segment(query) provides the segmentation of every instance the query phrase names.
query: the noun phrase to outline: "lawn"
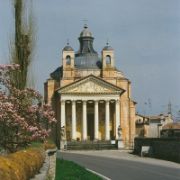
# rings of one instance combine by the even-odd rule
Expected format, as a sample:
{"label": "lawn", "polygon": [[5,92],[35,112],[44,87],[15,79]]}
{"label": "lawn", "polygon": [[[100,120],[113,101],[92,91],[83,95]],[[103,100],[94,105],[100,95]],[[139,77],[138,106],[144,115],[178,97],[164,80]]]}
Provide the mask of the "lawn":
{"label": "lawn", "polygon": [[56,176],[55,180],[101,180],[103,179],[97,176],[98,175],[93,174],[85,169],[85,168],[80,166],[75,163],[74,162],[61,159],[57,159],[56,162]]}

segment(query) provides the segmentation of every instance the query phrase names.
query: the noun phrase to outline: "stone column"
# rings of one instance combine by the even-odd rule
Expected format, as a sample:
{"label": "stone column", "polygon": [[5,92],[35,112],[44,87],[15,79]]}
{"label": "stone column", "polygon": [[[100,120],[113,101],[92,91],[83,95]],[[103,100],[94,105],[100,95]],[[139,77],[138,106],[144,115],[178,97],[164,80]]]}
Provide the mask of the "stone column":
{"label": "stone column", "polygon": [[115,113],[116,123],[116,139],[118,139],[119,138],[118,133],[118,129],[120,125],[120,105],[118,104],[120,104],[119,100],[116,100],[115,107],[115,111],[116,115]]}
{"label": "stone column", "polygon": [[97,140],[99,139],[99,134],[98,136],[99,132],[99,114],[98,105],[98,101],[95,101],[94,112],[94,139]]}
{"label": "stone column", "polygon": [[60,146],[61,146],[61,149],[65,149],[64,148],[65,143],[64,143],[66,140],[66,114],[65,105],[65,101],[62,100],[61,103],[61,121],[59,122],[61,122],[60,137],[61,142],[62,142]]}
{"label": "stone column", "polygon": [[61,110],[60,108],[61,112],[61,116],[60,123],[61,123],[60,128],[61,126],[60,131],[60,149],[63,149],[61,150],[65,149],[66,141],[66,130],[65,115],[65,101],[63,100],[61,100]]}
{"label": "stone column", "polygon": [[82,140],[87,140],[87,102],[85,101],[83,101],[83,115],[82,130]]}
{"label": "stone column", "polygon": [[76,101],[72,101],[72,140],[76,140]]}
{"label": "stone column", "polygon": [[110,116],[109,101],[106,101],[105,108],[105,140],[110,140],[110,130],[109,126]]}
{"label": "stone column", "polygon": [[65,101],[63,100],[61,100],[61,128],[64,127],[65,127]]}

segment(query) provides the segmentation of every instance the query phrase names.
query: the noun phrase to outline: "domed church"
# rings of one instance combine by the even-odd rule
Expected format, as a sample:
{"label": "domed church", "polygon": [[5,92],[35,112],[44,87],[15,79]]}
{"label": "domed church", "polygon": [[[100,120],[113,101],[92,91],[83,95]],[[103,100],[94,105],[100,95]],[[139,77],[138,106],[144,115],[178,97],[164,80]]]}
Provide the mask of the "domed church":
{"label": "domed church", "polygon": [[74,50],[68,43],[62,51],[61,66],[51,73],[49,79],[44,84],[45,103],[52,105],[55,111],[56,117],[58,121],[57,126],[53,131],[54,137],[58,145],[63,141],[65,146],[72,142],[77,143],[95,142],[97,143],[106,142],[112,144],[121,139],[124,148],[130,148],[133,144],[135,133],[135,107],[136,103],[131,99],[131,82],[124,75],[121,71],[116,68],[115,63],[114,49],[108,44],[101,50],[101,56],[94,50],[93,43],[94,38],[87,25],[84,25],[84,28],[80,34],[79,39],[80,46],[78,51],[76,53]]}

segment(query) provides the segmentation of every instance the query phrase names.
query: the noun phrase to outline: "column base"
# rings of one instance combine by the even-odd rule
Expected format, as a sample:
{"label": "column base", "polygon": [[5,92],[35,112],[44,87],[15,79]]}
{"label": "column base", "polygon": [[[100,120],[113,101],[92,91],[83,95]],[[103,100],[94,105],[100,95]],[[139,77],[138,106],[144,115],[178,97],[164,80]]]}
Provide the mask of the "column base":
{"label": "column base", "polygon": [[92,141],[97,142],[99,141],[99,139],[95,139]]}
{"label": "column base", "polygon": [[67,141],[65,140],[61,140],[60,143],[60,150],[66,150],[67,148]]}
{"label": "column base", "polygon": [[76,139],[72,139],[69,141],[75,142],[78,140]]}
{"label": "column base", "polygon": [[117,145],[118,149],[124,149],[124,143],[122,139],[118,139],[120,140],[117,140]]}

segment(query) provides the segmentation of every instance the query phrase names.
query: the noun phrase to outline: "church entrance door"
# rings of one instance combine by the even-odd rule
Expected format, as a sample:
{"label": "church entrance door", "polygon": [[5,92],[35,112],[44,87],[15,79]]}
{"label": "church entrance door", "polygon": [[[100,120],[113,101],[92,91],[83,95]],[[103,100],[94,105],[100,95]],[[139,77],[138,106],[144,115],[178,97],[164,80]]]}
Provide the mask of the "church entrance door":
{"label": "church entrance door", "polygon": [[94,140],[94,114],[88,114],[87,119],[87,125],[88,131],[87,132],[89,141],[90,140]]}

